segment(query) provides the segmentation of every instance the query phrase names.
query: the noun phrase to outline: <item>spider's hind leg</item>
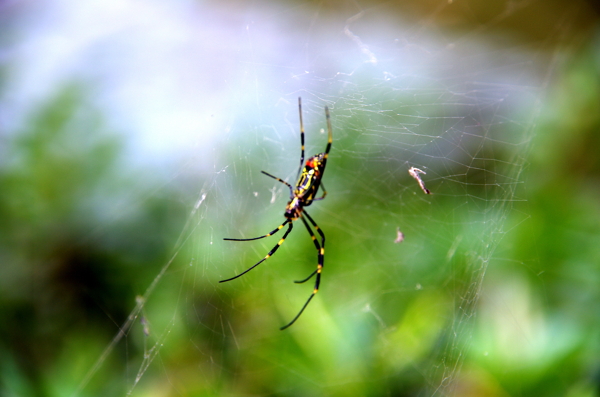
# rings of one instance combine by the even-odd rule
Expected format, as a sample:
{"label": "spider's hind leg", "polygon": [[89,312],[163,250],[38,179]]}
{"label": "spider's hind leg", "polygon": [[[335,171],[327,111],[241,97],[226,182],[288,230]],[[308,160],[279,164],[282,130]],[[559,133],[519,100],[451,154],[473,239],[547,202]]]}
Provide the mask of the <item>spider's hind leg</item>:
{"label": "spider's hind leg", "polygon": [[[286,325],[279,329],[283,330],[291,326],[300,316],[317,293],[320,285],[321,271],[324,264],[324,254],[325,236],[316,223],[305,210],[302,217],[300,217],[311,237],[318,252],[318,263],[317,268],[310,276],[303,280],[294,282],[298,283],[302,283],[307,281],[316,275],[315,285],[312,293],[297,315]],[[310,222],[315,228],[321,237],[321,243],[319,244],[315,235],[307,221],[304,219],[304,215],[308,218]]]}

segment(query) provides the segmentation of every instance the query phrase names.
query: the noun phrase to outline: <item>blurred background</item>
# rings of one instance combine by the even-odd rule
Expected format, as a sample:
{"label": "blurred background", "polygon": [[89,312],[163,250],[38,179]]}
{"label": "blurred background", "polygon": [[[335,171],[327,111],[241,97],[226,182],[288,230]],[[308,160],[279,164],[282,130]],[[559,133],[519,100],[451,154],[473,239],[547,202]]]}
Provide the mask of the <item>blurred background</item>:
{"label": "blurred background", "polygon": [[[0,396],[600,396],[600,28],[597,3],[583,0],[275,1],[0,1]],[[289,193],[287,187],[261,174],[261,169],[294,184],[300,156],[298,97],[302,98],[307,157],[323,151],[327,140],[324,106],[330,107],[334,141],[323,181],[329,195],[307,208],[328,239],[320,292],[292,328],[280,331],[298,312],[312,291],[313,283],[293,284],[315,270],[318,255],[300,221],[274,256],[239,279],[220,284],[261,260],[282,236],[247,242],[222,241],[224,237],[247,238],[263,235],[281,224]],[[412,166],[423,170],[422,179],[432,194],[427,196],[408,172]]]}

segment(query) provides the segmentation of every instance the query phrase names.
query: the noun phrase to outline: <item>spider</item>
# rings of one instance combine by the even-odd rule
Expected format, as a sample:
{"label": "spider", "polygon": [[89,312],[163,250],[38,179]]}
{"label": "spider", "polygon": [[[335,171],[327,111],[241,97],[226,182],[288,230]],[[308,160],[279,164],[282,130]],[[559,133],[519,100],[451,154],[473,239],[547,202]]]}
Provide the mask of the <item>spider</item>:
{"label": "spider", "polygon": [[[324,199],[327,193],[321,181],[325,170],[328,156],[332,143],[332,129],[328,107],[324,107],[328,132],[328,140],[325,152],[311,157],[304,163],[304,131],[302,113],[301,98],[298,99],[300,126],[301,149],[300,164],[298,171],[298,181],[294,187],[287,182],[264,171],[262,173],[286,185],[290,191],[290,200],[286,206],[284,214],[286,219],[282,224],[272,231],[259,237],[244,239],[223,238],[228,241],[251,241],[269,237],[288,225],[288,229],[279,241],[264,258],[243,272],[231,278],[219,281],[221,283],[237,279],[251,270],[273,255],[283,243],[293,227],[293,221],[300,219],[305,226],[313,241],[317,251],[318,261],[317,268],[307,278],[293,282],[298,283],[304,283],[316,275],[315,285],[311,295],[296,316],[286,325],[279,329],[283,330],[288,328],[299,318],[319,289],[322,269],[324,265],[325,235],[305,209],[315,201]],[[310,223],[320,236],[320,244],[311,228]],[[323,192],[321,197],[315,198],[320,186]]]}

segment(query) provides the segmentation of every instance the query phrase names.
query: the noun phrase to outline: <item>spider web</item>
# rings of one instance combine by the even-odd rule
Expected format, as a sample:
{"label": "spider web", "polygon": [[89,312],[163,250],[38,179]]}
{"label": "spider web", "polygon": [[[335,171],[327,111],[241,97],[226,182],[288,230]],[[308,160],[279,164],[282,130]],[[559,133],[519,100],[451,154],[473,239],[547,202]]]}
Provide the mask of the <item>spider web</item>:
{"label": "spider web", "polygon": [[[156,183],[137,182],[127,202],[107,209],[102,225],[87,234],[90,240],[106,234],[141,203],[165,195],[172,198],[179,227],[169,229],[171,244],[155,265],[136,274],[135,299],[121,303],[129,310],[127,318],[110,320],[115,337],[99,351],[79,352],[80,367],[67,387],[73,395],[263,394],[379,394],[460,395],[469,382],[463,368],[470,357],[479,306],[489,267],[502,261],[503,241],[527,216],[523,175],[550,79],[562,47],[581,13],[582,5],[548,6],[543,1],[498,1],[484,8],[484,2],[437,1],[407,2],[343,2],[198,4],[184,1],[169,9],[158,3],[97,6],[46,3],[44,8],[25,11],[46,22],[41,32],[57,30],[56,23],[45,19],[51,10],[69,22],[60,33],[66,36],[97,19],[83,39],[64,50],[73,55],[65,64],[45,66],[37,79],[22,86],[12,108],[17,115],[29,112],[23,99],[46,96],[55,81],[68,81],[72,72],[97,90],[93,102],[116,128],[129,134],[127,167],[156,170]],[[317,252],[300,222],[275,255],[240,279],[218,284],[252,266],[273,247],[281,236],[250,242],[222,241],[223,237],[248,238],[264,234],[281,224],[289,189],[260,173],[261,169],[294,184],[300,152],[297,98],[302,97],[307,157],[323,151],[327,140],[324,107],[330,108],[334,140],[323,182],[329,195],[307,209],[328,238],[321,290],[295,325],[282,333],[278,328],[291,320],[311,293],[313,285],[292,283],[315,270]],[[412,166],[425,172],[419,175],[432,194],[427,196],[408,171]],[[541,19],[527,30],[521,20]],[[63,53],[37,54],[57,61]],[[111,368],[116,360],[124,365],[117,371]]]}

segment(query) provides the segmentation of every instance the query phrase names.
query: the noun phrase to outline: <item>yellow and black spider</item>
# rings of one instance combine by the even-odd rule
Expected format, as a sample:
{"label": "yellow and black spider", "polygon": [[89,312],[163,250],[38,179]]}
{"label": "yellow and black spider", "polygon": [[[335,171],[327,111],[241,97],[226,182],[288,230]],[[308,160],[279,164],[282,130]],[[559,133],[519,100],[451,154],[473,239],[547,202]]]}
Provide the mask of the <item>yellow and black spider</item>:
{"label": "yellow and black spider", "polygon": [[[302,116],[301,98],[298,98],[298,104],[300,120],[301,153],[298,180],[295,187],[287,182],[264,171],[262,173],[286,185],[290,190],[290,200],[286,207],[284,215],[286,220],[274,230],[262,236],[248,239],[237,239],[227,238],[223,240],[234,241],[249,241],[256,240],[271,236],[281,230],[285,225],[289,225],[287,230],[279,242],[265,257],[243,272],[234,277],[220,281],[221,283],[233,280],[245,274],[273,255],[283,243],[293,227],[293,221],[301,219],[309,233],[317,250],[318,256],[317,269],[306,278],[294,283],[304,283],[316,275],[315,285],[312,293],[297,315],[286,325],[281,327],[281,331],[292,325],[300,316],[319,289],[321,273],[324,263],[325,235],[305,209],[314,201],[324,199],[327,193],[321,182],[325,169],[329,152],[332,144],[332,129],[328,107],[325,107],[325,111],[328,133],[328,142],[324,153],[318,154],[309,158],[304,166],[304,130]],[[309,221],[321,237],[320,244],[305,218]],[[320,186],[324,192],[320,198],[315,197]]]}

